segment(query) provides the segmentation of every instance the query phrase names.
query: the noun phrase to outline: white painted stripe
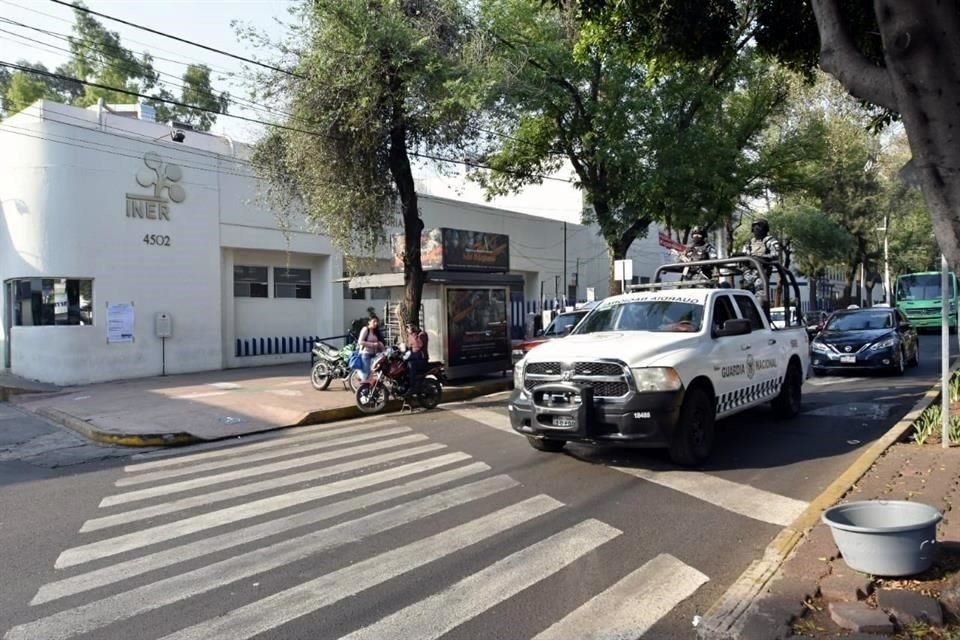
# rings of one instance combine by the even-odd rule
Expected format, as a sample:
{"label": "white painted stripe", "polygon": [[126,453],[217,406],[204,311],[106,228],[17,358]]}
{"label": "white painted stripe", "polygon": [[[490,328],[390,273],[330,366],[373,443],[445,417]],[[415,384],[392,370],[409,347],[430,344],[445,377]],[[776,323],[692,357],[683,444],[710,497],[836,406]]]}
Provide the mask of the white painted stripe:
{"label": "white painted stripe", "polygon": [[[418,434],[387,440],[379,440],[375,443],[307,456],[286,459],[275,463],[257,466],[247,466],[241,469],[128,492],[104,498],[100,504],[101,508],[137,501],[152,497],[163,496],[231,481],[244,479],[310,465],[317,463],[368,452],[399,447],[427,440],[426,436]],[[409,428],[397,427],[380,432],[361,434],[333,440],[327,443],[319,444],[286,453],[305,453],[314,449],[325,448],[409,432]]]}
{"label": "white painted stripe", "polygon": [[660,554],[535,637],[534,640],[633,640],[640,637],[678,604],[695,593],[697,589],[709,580],[707,576],[670,555]]}
{"label": "white painted stripe", "polygon": [[[435,640],[460,625],[562,569],[596,548],[621,534],[619,530],[596,520],[587,520],[523,549],[464,579],[445,590],[346,636],[340,640],[380,640],[386,638],[401,638],[405,640]],[[566,638],[581,638],[573,635]]]}
{"label": "white painted stripe", "polygon": [[[40,588],[30,605],[36,605],[97,588],[165,567],[170,566],[295,529],[328,520],[352,511],[372,507],[381,503],[472,476],[490,470],[488,464],[477,462],[472,464],[326,505],[282,518],[232,531],[102,568],[44,585]],[[481,481],[496,486],[510,482],[510,486],[517,484],[507,476],[502,475]]]}
{"label": "white painted stripe", "polygon": [[172,399],[194,399],[226,395],[231,392],[227,391],[217,391],[215,392],[198,392],[180,395],[172,396]]}
{"label": "white painted stripe", "polygon": [[299,473],[272,478],[258,482],[229,487],[210,493],[187,497],[172,501],[131,510],[86,521],[79,531],[83,533],[125,524],[193,508],[207,506],[224,501],[316,480],[430,452],[445,448],[444,444],[434,443],[410,449],[403,449],[363,459],[350,461],[329,467],[322,467]]}
{"label": "white painted stripe", "polygon": [[807,502],[758,489],[748,485],[734,482],[707,473],[688,471],[658,471],[636,468],[610,467],[616,470],[694,497],[737,514],[761,521],[782,526],[786,526],[793,522],[808,506]]}
{"label": "white painted stripe", "polygon": [[[508,487],[503,482],[484,482],[456,488],[324,529],[258,549],[68,610],[13,628],[6,636],[7,640],[24,640],[28,638],[42,638],[46,640],[62,640],[125,619],[205,593],[245,578],[266,572],[343,545],[361,541],[369,537],[493,494]],[[527,519],[553,507],[540,500],[538,504],[510,507]],[[501,524],[488,522],[484,529],[498,531]]]}
{"label": "white painted stripe", "polygon": [[376,431],[381,427],[354,429],[349,427],[326,432],[320,436],[315,436],[307,442],[291,442],[289,446],[273,447],[266,451],[253,452],[238,450],[237,456],[191,465],[182,466],[122,477],[114,483],[119,487],[143,484],[188,475],[193,475],[223,468],[242,465],[247,466],[254,463],[277,458],[374,438],[380,433],[385,436],[411,430],[404,427],[395,427]]}
{"label": "white painted stripe", "polygon": [[818,386],[827,386],[842,383],[848,383],[857,382],[867,379],[862,377],[836,377],[822,378],[816,377],[818,378],[811,378],[805,381],[805,385]]}
{"label": "white painted stripe", "polygon": [[55,568],[63,568],[110,556],[220,526],[270,513],[297,505],[353,490],[393,480],[469,459],[469,455],[462,453],[453,453],[362,476],[347,479],[329,484],[278,495],[165,524],[137,531],[70,549],[61,553],[55,564]]}
{"label": "white painted stripe", "polygon": [[310,380],[297,380],[293,381],[290,381],[278,384],[278,386],[298,386],[303,385],[310,384]]}
{"label": "white painted stripe", "polygon": [[378,555],[280,592],[207,621],[166,636],[161,640],[223,640],[245,640],[380,584],[520,525],[562,506],[560,502],[544,495],[539,495],[467,523]]}
{"label": "white painted stripe", "polygon": [[147,461],[125,466],[124,471],[130,473],[137,473],[163,467],[194,463],[198,461],[246,453],[273,447],[290,446],[294,443],[322,437],[328,437],[330,433],[346,433],[349,429],[358,430],[395,425],[396,420],[387,420],[377,417],[377,419],[351,421],[346,427],[343,421],[304,427],[296,427],[280,432],[269,432],[240,436],[235,440],[222,440],[176,448],[168,448],[132,456],[132,460]]}
{"label": "white painted stripe", "polygon": [[489,409],[477,408],[464,408],[462,409],[445,409],[449,412],[463,418],[478,422],[490,427],[515,435],[522,435],[514,431],[511,426],[509,417],[504,411],[503,413]]}

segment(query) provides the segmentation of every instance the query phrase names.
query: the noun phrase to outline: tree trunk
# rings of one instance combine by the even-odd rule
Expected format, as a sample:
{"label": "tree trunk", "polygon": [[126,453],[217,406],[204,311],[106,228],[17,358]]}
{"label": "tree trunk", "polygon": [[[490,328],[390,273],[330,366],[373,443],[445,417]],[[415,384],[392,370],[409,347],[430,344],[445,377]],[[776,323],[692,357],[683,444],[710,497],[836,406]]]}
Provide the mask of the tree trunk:
{"label": "tree trunk", "polygon": [[960,107],[960,7],[954,2],[874,0],[874,9],[884,50],[885,68],[874,65],[860,54],[846,30],[838,9],[839,0],[813,0],[813,5],[821,40],[821,67],[840,81],[852,95],[901,114],[912,152],[912,179],[921,186],[940,248],[954,269],[960,268]]}
{"label": "tree trunk", "polygon": [[621,293],[621,282],[616,279],[616,274],[614,268],[615,261],[625,259],[629,244],[626,248],[621,242],[607,240],[607,250],[610,257],[609,270],[609,282],[608,286],[609,295],[617,295]]}
{"label": "tree trunk", "polygon": [[807,281],[808,279],[809,308],[810,312],[816,311],[818,309],[817,298],[817,290],[818,278],[815,276],[808,276]]}
{"label": "tree trunk", "polygon": [[424,225],[419,215],[417,194],[407,151],[405,127],[397,126],[390,133],[389,167],[400,197],[400,203],[404,232],[404,253],[403,257],[404,275],[404,296],[401,312],[401,319],[406,327],[411,323],[419,323],[419,311],[421,306],[422,292],[425,279],[421,259],[421,236]]}

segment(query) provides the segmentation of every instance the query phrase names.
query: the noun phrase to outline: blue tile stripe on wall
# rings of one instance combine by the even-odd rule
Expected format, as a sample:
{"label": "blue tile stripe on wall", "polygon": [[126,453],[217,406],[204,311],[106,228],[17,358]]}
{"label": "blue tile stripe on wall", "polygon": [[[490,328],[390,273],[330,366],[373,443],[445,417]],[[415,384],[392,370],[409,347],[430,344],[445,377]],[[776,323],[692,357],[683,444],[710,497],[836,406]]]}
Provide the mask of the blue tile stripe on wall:
{"label": "blue tile stripe on wall", "polygon": [[245,357],[265,355],[278,355],[308,353],[312,351],[313,344],[321,338],[317,336],[285,336],[283,337],[264,337],[236,339],[235,344],[235,357]]}

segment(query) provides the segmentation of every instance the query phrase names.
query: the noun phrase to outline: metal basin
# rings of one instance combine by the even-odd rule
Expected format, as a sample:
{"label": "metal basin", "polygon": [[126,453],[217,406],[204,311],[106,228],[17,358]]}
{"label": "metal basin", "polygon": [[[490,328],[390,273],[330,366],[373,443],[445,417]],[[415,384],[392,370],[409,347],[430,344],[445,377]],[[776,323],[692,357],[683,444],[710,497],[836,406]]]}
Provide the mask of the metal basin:
{"label": "metal basin", "polygon": [[916,574],[928,570],[936,558],[936,527],[943,515],[933,507],[919,502],[875,500],[846,503],[829,508],[821,516],[823,522],[830,527],[836,544],[848,566],[859,572],[880,576],[904,576]]}

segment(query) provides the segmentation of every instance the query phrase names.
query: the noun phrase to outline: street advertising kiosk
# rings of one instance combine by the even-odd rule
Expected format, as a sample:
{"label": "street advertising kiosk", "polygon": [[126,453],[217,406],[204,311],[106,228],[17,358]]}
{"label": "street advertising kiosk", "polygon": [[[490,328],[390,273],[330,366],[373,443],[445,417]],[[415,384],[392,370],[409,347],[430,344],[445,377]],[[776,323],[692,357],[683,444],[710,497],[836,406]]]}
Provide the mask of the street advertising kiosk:
{"label": "street advertising kiosk", "polygon": [[[446,363],[448,377],[453,380],[507,371],[511,368],[510,309],[510,292],[523,290],[523,276],[505,273],[509,270],[508,236],[504,235],[449,229],[433,229],[423,233],[422,256],[426,278],[422,299],[422,321],[429,338],[429,357]],[[403,297],[403,273],[390,273],[353,277],[349,282],[350,288],[383,288],[389,291],[383,314],[386,321],[396,317],[396,309]],[[394,268],[402,271],[402,236],[394,239]]]}

